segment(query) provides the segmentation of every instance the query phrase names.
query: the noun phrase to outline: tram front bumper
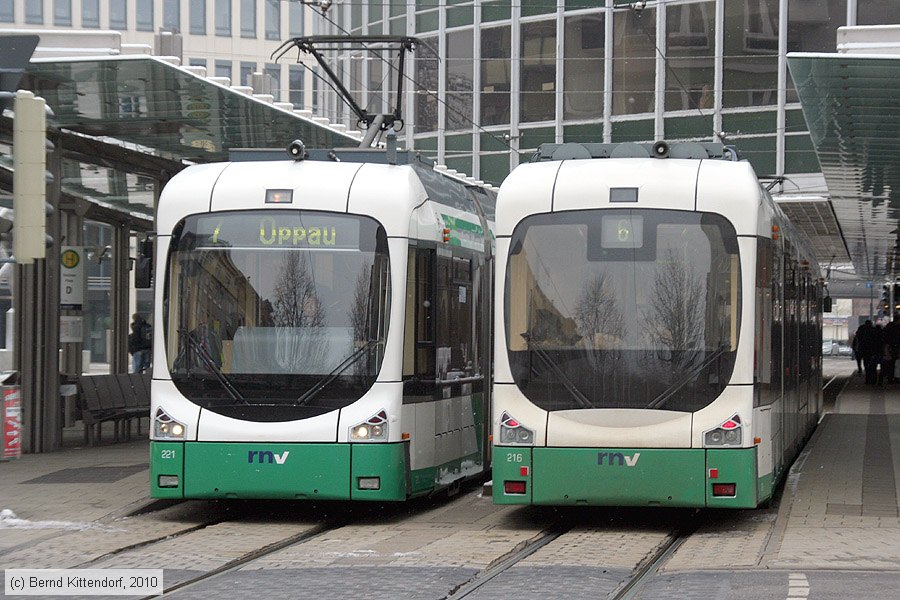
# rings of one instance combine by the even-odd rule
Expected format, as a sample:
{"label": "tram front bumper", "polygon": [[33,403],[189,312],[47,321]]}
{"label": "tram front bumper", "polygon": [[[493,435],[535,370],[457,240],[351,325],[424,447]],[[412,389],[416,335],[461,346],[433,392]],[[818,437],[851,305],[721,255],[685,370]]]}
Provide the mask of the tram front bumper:
{"label": "tram front bumper", "polygon": [[514,504],[750,508],[757,507],[759,498],[757,474],[756,448],[721,449],[575,448],[536,448],[495,446],[493,457],[493,495],[495,504]]}
{"label": "tram front bumper", "polygon": [[248,442],[155,442],[151,443],[151,496],[155,498],[262,499],[386,500],[402,500],[407,497],[406,466],[406,444],[260,443]]}

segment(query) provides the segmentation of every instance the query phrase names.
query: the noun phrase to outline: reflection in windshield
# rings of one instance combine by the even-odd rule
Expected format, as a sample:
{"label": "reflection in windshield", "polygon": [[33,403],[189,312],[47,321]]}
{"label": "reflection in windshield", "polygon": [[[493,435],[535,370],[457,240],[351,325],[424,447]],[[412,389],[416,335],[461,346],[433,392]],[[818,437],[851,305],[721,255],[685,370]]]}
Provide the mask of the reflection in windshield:
{"label": "reflection in windshield", "polygon": [[512,235],[506,285],[506,332],[510,362],[516,383],[527,397],[546,410],[617,407],[694,411],[711,402],[726,384],[733,366],[738,330],[740,272],[734,228],[722,217],[708,214],[658,210],[595,210],[536,215],[523,220]]}
{"label": "reflection in windshield", "polygon": [[669,364],[669,371],[682,371],[689,368],[700,357],[704,342],[704,317],[700,304],[705,296],[703,285],[692,263],[678,256],[672,249],[666,251],[658,262],[646,308],[642,312],[644,332],[653,347],[657,349],[656,360]]}
{"label": "reflection in windshield", "polygon": [[[173,381],[187,397],[214,412],[251,420],[272,421],[303,418],[345,406],[359,398],[373,384],[381,364],[390,300],[389,265],[385,232],[374,220],[363,217],[312,212],[265,210],[188,217],[173,235],[166,292],[168,332],[167,347]],[[316,391],[301,406],[295,402],[315,387]],[[241,402],[228,388],[240,390]],[[189,339],[177,334],[178,330],[188,332]]]}

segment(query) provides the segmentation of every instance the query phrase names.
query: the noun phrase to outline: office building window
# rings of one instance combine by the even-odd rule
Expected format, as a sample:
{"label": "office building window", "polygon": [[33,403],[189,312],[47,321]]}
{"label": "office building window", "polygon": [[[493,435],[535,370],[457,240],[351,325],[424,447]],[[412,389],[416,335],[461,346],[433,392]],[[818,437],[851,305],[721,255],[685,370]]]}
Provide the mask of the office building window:
{"label": "office building window", "polygon": [[[847,0],[820,0],[814,3],[802,0],[789,0],[788,11],[787,52],[820,52],[833,53],[836,49],[836,36],[837,28],[846,24]],[[792,78],[788,74],[787,81],[787,102],[799,102]],[[857,6],[863,6],[861,1]]]}
{"label": "office building window", "polygon": [[604,65],[605,49],[605,22],[604,15],[598,14],[566,18],[564,32],[565,41],[563,75],[563,110],[565,119],[581,119],[598,118],[603,116]]}
{"label": "office building window", "polygon": [[190,33],[196,35],[206,35],[206,0],[190,0],[189,9]]}
{"label": "office building window", "polygon": [[139,31],[154,31],[154,5],[153,0],[137,0],[136,5],[136,29]]}
{"label": "office building window", "polygon": [[319,104],[319,90],[320,86],[319,82],[320,76],[318,72],[318,68],[313,68],[312,73],[313,73],[312,84],[312,111],[315,116],[318,112]]}
{"label": "office building window", "polygon": [[390,63],[388,52],[368,52],[368,83],[366,87],[368,94],[367,104],[369,112],[376,113],[383,113],[387,112],[387,98],[384,93],[384,87],[386,79],[385,72],[391,70],[388,66]]}
{"label": "office building window", "polygon": [[481,109],[480,122],[482,126],[491,125],[508,124],[510,120],[510,87],[511,79],[510,70],[511,48],[510,27],[501,27],[488,29],[481,31]]}
{"label": "office building window", "polygon": [[777,103],[778,43],[779,0],[743,0],[724,3],[724,37],[723,107],[770,105]]}
{"label": "office building window", "polygon": [[203,58],[189,58],[188,61],[189,66],[202,67],[207,68],[207,59]]}
{"label": "office building window", "polygon": [[613,26],[613,99],[612,114],[618,115],[653,112],[655,108],[655,69],[656,47],[655,43],[656,29],[656,8],[646,8],[638,13],[630,9],[615,12]]}
{"label": "office building window", "polygon": [[467,129],[472,127],[474,72],[473,43],[473,30],[468,29],[447,34],[446,81],[446,115],[447,129]]}
{"label": "office building window", "polygon": [[291,2],[288,4],[289,16],[288,20],[289,30],[289,36],[293,37],[302,36],[304,35],[304,24],[305,20],[304,5],[297,2]]}
{"label": "office building window", "polygon": [[256,38],[256,0],[240,0],[241,37],[246,38]]}
{"label": "office building window", "polygon": [[268,76],[270,85],[270,94],[274,97],[274,101],[279,102],[281,97],[281,69],[280,65],[271,63],[266,63],[264,73]]}
{"label": "office building window", "polygon": [[232,73],[232,65],[230,61],[216,60],[215,63],[215,77],[226,77],[231,79]]}
{"label": "office building window", "polygon": [[176,33],[180,31],[180,10],[181,4],[180,0],[163,0],[163,27],[166,31],[170,31]]}
{"label": "office building window", "polygon": [[714,108],[715,68],[715,1],[709,1],[689,4],[669,5],[666,11],[666,52],[667,60],[665,110],[698,110],[703,111]]}
{"label": "office building window", "polygon": [[857,25],[873,25],[900,24],[900,4],[895,0],[857,0]]}
{"label": "office building window", "polygon": [[53,22],[55,26],[63,26],[68,27],[72,26],[72,7],[71,0],[53,0],[54,20]]}
{"label": "office building window", "polygon": [[109,25],[111,29],[126,30],[127,28],[127,0],[110,0],[109,5]]}
{"label": "office building window", "polygon": [[256,63],[250,62],[240,62],[240,85],[247,86],[251,86],[251,77],[252,73],[256,70]]}
{"label": "office building window", "polygon": [[215,23],[217,36],[230,37],[232,32],[232,7],[231,0],[215,0]]}
{"label": "office building window", "polygon": [[439,62],[438,57],[431,49],[438,49],[438,39],[433,37],[424,39],[425,44],[418,47],[415,56],[416,119],[415,117],[416,133],[436,131],[438,123],[438,104],[437,99],[439,72]]}
{"label": "office building window", "polygon": [[82,28],[100,28],[100,9],[99,0],[82,0]]}
{"label": "office building window", "polygon": [[11,23],[15,21],[14,0],[0,0],[0,22],[4,22]]}
{"label": "office building window", "polygon": [[267,40],[281,40],[280,22],[281,18],[280,0],[265,0],[265,35]]}
{"label": "office building window", "polygon": [[44,24],[43,9],[43,4],[42,0],[25,0],[25,22],[28,24]]}
{"label": "office building window", "polygon": [[542,22],[522,24],[521,33],[521,67],[520,78],[521,92],[520,115],[521,121],[527,122],[553,120],[555,116],[556,39],[556,21],[542,21]]}
{"label": "office building window", "polygon": [[297,108],[303,108],[305,104],[304,95],[304,81],[305,67],[298,65],[289,65],[289,90],[288,101],[292,103]]}

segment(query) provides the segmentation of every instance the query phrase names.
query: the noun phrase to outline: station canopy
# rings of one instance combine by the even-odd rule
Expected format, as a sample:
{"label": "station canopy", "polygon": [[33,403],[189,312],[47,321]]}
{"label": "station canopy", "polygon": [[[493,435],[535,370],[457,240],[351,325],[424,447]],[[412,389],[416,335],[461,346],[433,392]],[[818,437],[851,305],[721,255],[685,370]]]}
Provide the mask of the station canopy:
{"label": "station canopy", "polygon": [[104,214],[151,223],[153,214],[153,195],[147,179],[166,180],[188,164],[226,161],[231,148],[284,148],[295,139],[302,139],[309,148],[356,147],[360,139],[294,112],[289,105],[279,105],[196,75],[155,56],[108,56],[72,59],[33,59],[20,86],[44,98],[55,115],[49,120],[63,132],[63,200],[90,204],[88,217]]}
{"label": "station canopy", "polygon": [[[857,277],[876,282],[893,278],[900,273],[900,146],[900,56],[888,54],[835,54],[791,53],[787,59],[821,168],[824,175],[836,218]],[[827,262],[828,257],[819,256],[819,260]]]}

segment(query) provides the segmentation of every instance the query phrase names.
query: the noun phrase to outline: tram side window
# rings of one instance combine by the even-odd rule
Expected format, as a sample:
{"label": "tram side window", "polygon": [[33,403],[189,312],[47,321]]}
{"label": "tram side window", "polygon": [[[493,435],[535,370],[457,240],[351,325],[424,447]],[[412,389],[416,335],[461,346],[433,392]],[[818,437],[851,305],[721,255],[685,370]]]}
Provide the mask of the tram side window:
{"label": "tram side window", "polygon": [[472,291],[472,258],[451,255],[449,251],[439,252],[437,260],[437,310],[438,318],[436,322],[437,366],[439,379],[452,379],[471,375],[474,367],[473,344],[473,329],[474,321],[472,313],[474,302]]}
{"label": "tram side window", "polygon": [[[434,276],[435,250],[410,247],[408,260],[407,279],[403,376],[405,381],[424,383],[435,381],[434,307],[433,281]],[[407,389],[410,394],[425,394],[426,390],[418,388],[423,386],[412,386],[417,389]]]}
{"label": "tram side window", "polygon": [[772,391],[773,375],[772,326],[775,298],[775,291],[773,287],[773,249],[771,240],[764,238],[758,238],[757,245],[756,311],[755,319],[756,323],[756,344],[755,379],[758,385],[756,405],[770,405],[775,399]]}

